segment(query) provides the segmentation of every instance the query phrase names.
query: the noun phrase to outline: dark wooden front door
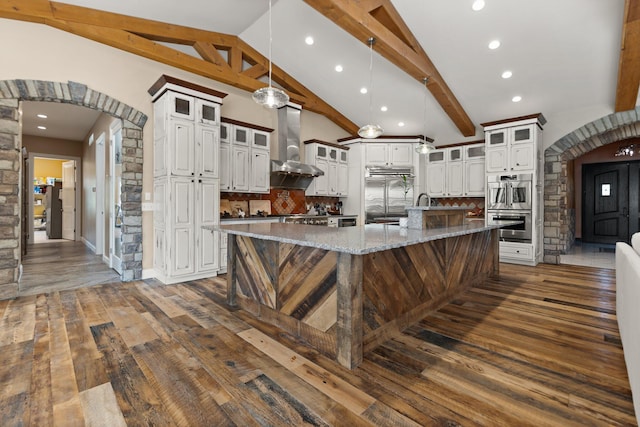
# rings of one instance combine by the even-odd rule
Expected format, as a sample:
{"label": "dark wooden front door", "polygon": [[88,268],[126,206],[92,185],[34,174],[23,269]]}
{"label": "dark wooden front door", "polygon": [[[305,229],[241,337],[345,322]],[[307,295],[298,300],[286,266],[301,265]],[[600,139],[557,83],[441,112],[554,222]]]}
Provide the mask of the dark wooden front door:
{"label": "dark wooden front door", "polygon": [[611,244],[620,241],[629,241],[631,235],[638,230],[638,218],[639,178],[640,162],[589,164],[583,166],[583,226],[582,239],[586,242]]}

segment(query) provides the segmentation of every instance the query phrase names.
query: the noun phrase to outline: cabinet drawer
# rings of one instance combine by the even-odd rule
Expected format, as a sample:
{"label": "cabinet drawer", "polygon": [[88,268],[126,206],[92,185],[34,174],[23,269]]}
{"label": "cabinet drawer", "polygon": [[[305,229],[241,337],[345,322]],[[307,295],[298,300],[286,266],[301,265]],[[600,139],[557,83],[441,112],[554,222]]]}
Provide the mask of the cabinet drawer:
{"label": "cabinet drawer", "polygon": [[504,242],[500,242],[500,257],[510,258],[527,259],[527,260],[532,259],[533,249],[531,244],[517,243]]}

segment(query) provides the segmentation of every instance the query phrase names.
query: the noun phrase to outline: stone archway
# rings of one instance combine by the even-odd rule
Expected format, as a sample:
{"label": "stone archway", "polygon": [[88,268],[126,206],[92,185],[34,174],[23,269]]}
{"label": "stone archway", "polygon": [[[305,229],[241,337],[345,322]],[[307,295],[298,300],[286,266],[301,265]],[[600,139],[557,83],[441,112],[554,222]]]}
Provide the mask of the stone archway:
{"label": "stone archway", "polygon": [[640,136],[640,108],[609,115],[589,123],[561,138],[545,150],[544,211],[544,263],[559,264],[561,254],[566,253],[575,242],[575,209],[572,204],[575,197],[572,178],[568,166],[569,162],[594,149],[615,142]]}
{"label": "stone archway", "polygon": [[65,83],[35,80],[2,80],[0,84],[0,300],[18,296],[18,279],[21,256],[20,251],[21,225],[20,211],[21,195],[20,191],[21,155],[22,146],[19,110],[21,101],[43,101],[67,103],[90,108],[107,113],[123,120],[122,194],[121,199],[123,218],[122,273],[121,277],[123,281],[140,279],[142,274],[142,214],[141,203],[143,163],[143,129],[148,117],[141,112],[107,95],[93,90],[85,85],[74,82]]}

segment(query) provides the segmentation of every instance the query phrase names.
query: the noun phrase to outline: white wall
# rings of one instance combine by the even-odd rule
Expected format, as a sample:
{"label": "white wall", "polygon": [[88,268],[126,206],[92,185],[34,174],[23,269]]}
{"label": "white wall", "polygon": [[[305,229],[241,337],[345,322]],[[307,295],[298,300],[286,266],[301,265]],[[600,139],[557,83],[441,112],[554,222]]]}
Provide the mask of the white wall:
{"label": "white wall", "polygon": [[[12,41],[3,44],[0,80],[19,79],[32,79],[63,82],[72,81],[84,84],[94,90],[104,93],[146,114],[150,118],[144,129],[144,154],[143,193],[153,193],[152,159],[152,109],[151,98],[147,90],[163,73],[229,94],[223,101],[221,112],[223,116],[275,129],[277,134],[277,112],[256,105],[248,92],[104,45],[44,25],[4,19],[0,19],[0,40]],[[302,138],[333,141],[348,134],[325,118],[310,112],[302,111]],[[143,212],[143,269],[152,268],[152,235],[153,227],[152,212]],[[274,144],[278,137],[273,137]]]}

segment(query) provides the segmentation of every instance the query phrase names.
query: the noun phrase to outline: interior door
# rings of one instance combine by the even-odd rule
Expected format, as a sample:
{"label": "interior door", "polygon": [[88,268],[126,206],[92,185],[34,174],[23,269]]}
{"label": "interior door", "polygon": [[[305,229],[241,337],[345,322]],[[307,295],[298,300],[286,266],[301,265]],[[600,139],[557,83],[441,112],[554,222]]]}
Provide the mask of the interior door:
{"label": "interior door", "polygon": [[111,169],[110,190],[110,201],[112,208],[110,211],[110,267],[122,275],[121,261],[122,251],[122,230],[121,230],[123,219],[121,200],[122,168],[122,130],[118,125],[112,129],[110,141],[110,165]]}
{"label": "interior door", "polygon": [[76,180],[76,168],[75,161],[71,160],[72,161],[67,161],[62,164],[62,189],[60,193],[60,197],[62,200],[62,238],[68,240],[75,240],[75,213],[76,209],[75,202]]}
{"label": "interior door", "polygon": [[618,241],[629,241],[629,163],[603,163],[601,164],[589,164],[583,165],[583,227],[582,238],[584,242],[612,244]]}

